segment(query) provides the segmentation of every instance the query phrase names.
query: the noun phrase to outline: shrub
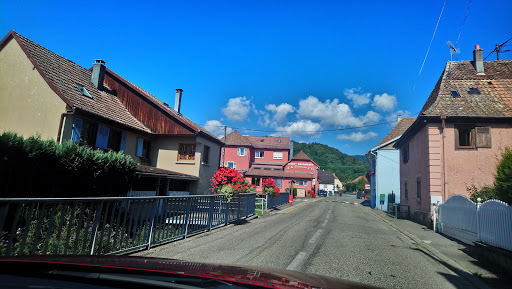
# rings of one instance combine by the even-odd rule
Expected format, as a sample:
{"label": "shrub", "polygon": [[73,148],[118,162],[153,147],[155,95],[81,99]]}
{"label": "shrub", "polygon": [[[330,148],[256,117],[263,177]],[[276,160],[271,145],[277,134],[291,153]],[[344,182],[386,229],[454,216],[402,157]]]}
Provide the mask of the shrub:
{"label": "shrub", "polygon": [[223,167],[216,171],[211,181],[212,187],[213,187],[212,192],[217,193],[225,194],[229,203],[232,198],[241,193],[247,193],[252,192],[255,190],[253,186],[249,184],[249,182],[243,178],[242,174],[235,169],[227,167]]}
{"label": "shrub", "polygon": [[496,196],[498,199],[509,204],[512,204],[512,150],[510,147],[506,147],[501,157],[502,157],[497,167],[495,176],[494,189]]}
{"label": "shrub", "polygon": [[276,196],[279,195],[280,191],[280,190],[277,186],[276,182],[271,178],[267,178],[262,181],[262,185],[263,191],[264,193],[272,196]]}
{"label": "shrub", "polygon": [[490,186],[485,186],[479,189],[476,186],[472,185],[466,189],[469,194],[471,200],[476,203],[478,198],[481,198],[481,202],[483,202],[487,200],[495,199],[497,198],[495,192],[494,188]]}

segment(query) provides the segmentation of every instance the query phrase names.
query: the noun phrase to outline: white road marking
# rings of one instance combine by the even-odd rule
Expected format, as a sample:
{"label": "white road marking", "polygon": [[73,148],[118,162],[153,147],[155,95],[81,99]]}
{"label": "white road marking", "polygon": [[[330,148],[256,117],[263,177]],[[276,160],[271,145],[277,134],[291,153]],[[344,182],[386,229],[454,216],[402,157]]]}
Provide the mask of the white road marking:
{"label": "white road marking", "polygon": [[323,222],[322,227],[325,227],[328,221],[327,219]]}
{"label": "white road marking", "polygon": [[318,229],[317,231],[309,241],[309,243],[315,243],[317,238],[319,237],[323,230],[322,229]]}
{"label": "white road marking", "polygon": [[297,269],[297,268],[301,261],[306,255],[306,253],[304,252],[299,252],[294,259],[286,269],[289,270],[293,270]]}

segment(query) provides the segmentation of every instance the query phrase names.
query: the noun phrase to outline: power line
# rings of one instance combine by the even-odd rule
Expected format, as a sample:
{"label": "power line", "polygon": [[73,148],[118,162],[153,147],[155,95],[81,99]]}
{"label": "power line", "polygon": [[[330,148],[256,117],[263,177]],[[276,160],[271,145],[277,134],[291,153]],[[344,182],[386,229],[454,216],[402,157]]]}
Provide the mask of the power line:
{"label": "power line", "polygon": [[411,93],[407,103],[405,107],[406,110],[412,98],[414,91],[420,76],[425,63],[428,55],[437,30],[438,26],[444,10],[446,2],[446,0],[445,0],[440,14],[432,37],[426,53],[422,64],[418,75],[415,82]]}
{"label": "power line", "polygon": [[458,36],[457,39],[456,44],[455,42],[455,47],[457,47],[458,42],[462,32],[466,19],[468,15],[469,10],[471,5],[472,0],[470,0],[469,3],[466,13],[464,18],[463,23]]}

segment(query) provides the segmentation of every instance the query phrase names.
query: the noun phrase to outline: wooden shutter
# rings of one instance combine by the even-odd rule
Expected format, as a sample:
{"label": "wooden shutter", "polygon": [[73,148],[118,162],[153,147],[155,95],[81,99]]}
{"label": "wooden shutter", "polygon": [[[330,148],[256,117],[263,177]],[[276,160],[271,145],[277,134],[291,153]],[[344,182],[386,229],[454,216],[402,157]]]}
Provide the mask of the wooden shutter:
{"label": "wooden shutter", "polygon": [[98,128],[96,141],[96,145],[95,146],[103,149],[107,149],[108,143],[109,134],[110,130],[109,128],[103,125],[99,125]]}
{"label": "wooden shutter", "polygon": [[120,147],[120,151],[123,152],[125,151],[126,143],[126,133],[123,131],[122,133]]}
{"label": "wooden shutter", "polygon": [[137,156],[142,157],[143,155],[142,156],[143,148],[143,138],[137,138],[136,157]]}
{"label": "wooden shutter", "polygon": [[80,118],[74,118],[72,132],[71,140],[76,143],[80,143],[81,132],[82,128],[83,120]]}
{"label": "wooden shutter", "polygon": [[476,147],[481,148],[491,148],[492,143],[491,141],[491,137],[490,133],[491,129],[490,127],[476,127]]}

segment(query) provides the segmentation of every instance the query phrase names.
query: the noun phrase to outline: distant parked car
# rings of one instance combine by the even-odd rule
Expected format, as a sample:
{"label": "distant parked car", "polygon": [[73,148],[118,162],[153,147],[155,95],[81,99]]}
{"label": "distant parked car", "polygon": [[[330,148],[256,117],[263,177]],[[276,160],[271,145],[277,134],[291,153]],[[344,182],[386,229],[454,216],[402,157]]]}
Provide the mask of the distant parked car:
{"label": "distant parked car", "polygon": [[327,195],[327,191],[323,190],[319,190],[318,193],[319,197],[320,196],[326,197]]}

